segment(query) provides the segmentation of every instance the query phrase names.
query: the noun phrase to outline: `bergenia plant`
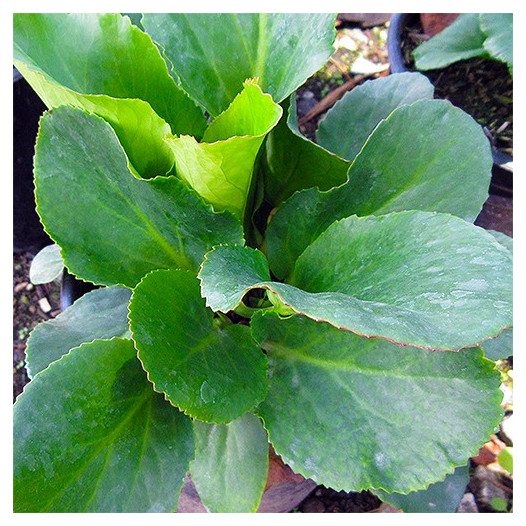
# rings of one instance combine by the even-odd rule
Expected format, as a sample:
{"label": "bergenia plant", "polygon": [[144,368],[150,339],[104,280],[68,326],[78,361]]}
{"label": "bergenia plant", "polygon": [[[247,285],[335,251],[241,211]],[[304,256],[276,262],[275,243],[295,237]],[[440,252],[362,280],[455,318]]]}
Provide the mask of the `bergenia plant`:
{"label": "bergenia plant", "polygon": [[447,27],[435,36],[419,45],[413,52],[417,69],[422,70],[438,69],[463,60],[478,57],[488,58],[506,63],[511,75],[513,71],[513,13],[463,13]]}
{"label": "bergenia plant", "polygon": [[[56,317],[34,328],[27,346],[27,369],[32,379],[14,405],[14,507],[18,512],[166,512],[176,510],[185,476],[189,473],[206,508],[213,512],[256,511],[266,484],[269,444],[294,471],[325,486],[347,491],[369,489],[387,498],[411,498],[462,469],[498,426],[502,415],[499,375],[481,346],[512,326],[512,257],[507,238],[472,225],[487,197],[492,165],[490,146],[479,125],[463,111],[433,97],[433,86],[419,73],[404,73],[366,82],[344,96],[320,123],[315,144],[303,137],[297,128],[295,90],[324,64],[333,50],[335,16],[326,14],[144,14],[137,26],[120,14],[19,14],[14,17],[14,64],[50,108],[41,119],[34,163],[37,211],[55,245],[37,258],[32,279],[53,279],[64,265],[70,274],[98,286]],[[492,359],[510,354],[504,343],[492,351]]]}

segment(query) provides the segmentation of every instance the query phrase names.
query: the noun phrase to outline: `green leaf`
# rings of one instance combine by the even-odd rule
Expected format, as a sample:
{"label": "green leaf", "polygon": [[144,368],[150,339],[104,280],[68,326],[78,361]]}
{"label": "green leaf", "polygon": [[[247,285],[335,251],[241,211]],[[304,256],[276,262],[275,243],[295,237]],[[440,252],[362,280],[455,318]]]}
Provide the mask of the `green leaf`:
{"label": "green leaf", "polygon": [[426,489],[404,495],[395,493],[389,494],[380,490],[373,491],[382,501],[387,502],[408,513],[454,513],[457,509],[464,494],[469,481],[469,465],[457,467],[452,474],[448,474],[444,480],[431,485]]}
{"label": "green leaf", "polygon": [[190,420],[153,391],[137,359],[133,343],[129,340],[112,339],[104,341],[98,340],[75,349],[36,376],[25,388],[14,407],[14,512],[86,513],[93,512],[168,512],[176,509],[185,474],[194,453],[192,425]]}
{"label": "green leaf", "polygon": [[201,294],[206,300],[206,305],[215,311],[228,312],[238,307],[245,294],[251,289],[267,285],[272,286],[281,284],[272,283],[268,267],[268,263],[263,253],[258,250],[247,247],[223,245],[216,247],[206,255],[197,278],[201,281]]}
{"label": "green leaf", "polygon": [[388,117],[390,113],[400,106],[410,104],[420,100],[433,99],[434,87],[428,79],[422,74],[408,72],[368,81],[345,94],[327,113],[324,119],[320,123],[316,135],[317,142],[323,147],[345,159],[352,161],[360,151],[366,141],[380,121]]}
{"label": "green leaf", "polygon": [[413,52],[416,68],[420,70],[429,70],[442,68],[459,61],[481,56],[488,56],[484,44],[486,37],[480,26],[479,13],[462,13],[455,21],[435,36],[419,45]]}
{"label": "green leaf", "polygon": [[190,136],[173,137],[165,139],[175,155],[175,166],[177,173],[218,211],[228,210],[242,221],[250,192],[255,160],[261,145],[266,135],[278,122],[282,113],[281,107],[273,102],[270,96],[262,92],[260,87],[252,81],[247,81],[228,109],[214,120],[206,130],[203,138],[206,142],[198,143],[195,138]]}
{"label": "green leaf", "polygon": [[513,238],[501,232],[493,230],[488,230],[488,232],[494,236],[499,243],[509,250],[512,255],[513,252]]}
{"label": "green leaf", "polygon": [[112,124],[134,167],[143,176],[165,175],[173,164],[173,156],[161,139],[168,133],[187,133],[201,137],[207,122],[202,112],[172,78],[159,51],[149,36],[130,23],[129,18],[116,14],[96,14],[24,13],[14,15],[14,63],[49,108],[69,104],[99,115]]}
{"label": "green leaf", "polygon": [[225,311],[235,308],[249,289],[265,288],[276,294],[279,302],[293,311],[367,337],[381,337],[401,344],[433,349],[454,349],[475,344],[498,334],[505,327],[512,325],[512,260],[508,251],[482,229],[451,215],[412,211],[407,211],[380,216],[350,217],[335,223],[311,245],[299,258],[289,283],[269,282],[263,254],[248,248],[219,246],[207,254],[199,275],[202,282],[202,293],[211,309]]}
{"label": "green leaf", "polygon": [[194,427],[196,443],[196,457],[190,466],[190,472],[202,502],[209,511],[215,513],[250,513],[257,512],[267,479],[269,460],[269,447],[267,434],[259,418],[250,413],[246,414],[228,424],[208,424],[194,420]]}
{"label": "green leaf", "polygon": [[504,447],[500,452],[498,456],[498,461],[502,468],[503,468],[511,474],[513,474],[513,447]]}
{"label": "green leaf", "polygon": [[507,358],[513,355],[513,329],[504,329],[496,338],[488,339],[483,342],[483,347],[486,357],[494,361]]}
{"label": "green leaf", "polygon": [[511,74],[513,71],[513,13],[480,13],[480,25],[481,29],[486,36],[483,46],[492,57],[507,64]]}
{"label": "green leaf", "polygon": [[333,52],[332,43],[335,37],[335,14],[285,13],[197,13],[148,13],[143,16],[142,23],[146,30],[161,46],[186,92],[205,107],[212,116],[220,115],[241,90],[243,82],[249,78],[258,78],[263,91],[271,94],[275,101],[280,102],[322,66]]}
{"label": "green leaf", "polygon": [[[505,359],[513,355],[513,329],[504,329],[497,337],[484,341],[483,346],[486,357],[494,361],[501,359]],[[489,233],[503,246],[509,250],[510,254],[513,254],[513,238],[510,237],[498,231],[488,230]]]}
{"label": "green leaf", "polygon": [[30,378],[34,376],[67,353],[73,348],[96,339],[109,339],[115,337],[125,337],[129,334],[127,314],[131,291],[122,286],[96,289],[86,294],[77,300],[55,318],[44,322],[35,327],[29,337],[26,350],[26,367]]}
{"label": "green leaf", "polygon": [[364,338],[297,315],[283,320],[273,314],[255,315],[251,323],[253,336],[268,353],[270,382],[268,396],[258,409],[275,450],[293,470],[328,487],[350,491],[372,488],[405,493],[427,487],[466,462],[498,427],[502,415],[499,373],[493,369],[493,363],[483,358],[480,349],[467,349],[461,352],[423,352],[416,349],[400,347],[384,340]]}
{"label": "green leaf", "polygon": [[205,253],[214,245],[221,242],[242,242],[241,225],[229,214],[216,214],[176,177],[159,177],[148,180],[137,179],[128,170],[126,157],[111,126],[100,118],[69,107],[59,107],[44,115],[42,119],[36,148],[35,169],[37,210],[48,233],[61,247],[66,267],[82,279],[108,285],[122,284],[131,288],[149,271],[159,268],[179,268],[197,269]]}
{"label": "green leaf", "polygon": [[140,359],[157,391],[164,393],[168,400],[191,416],[209,423],[225,423],[233,420],[253,408],[264,398],[267,388],[267,359],[252,339],[248,327],[241,325],[218,326],[211,311],[206,308],[199,292],[199,283],[194,274],[180,270],[159,270],[146,275],[135,289],[130,304],[130,326]]}
{"label": "green leaf", "polygon": [[267,249],[272,271],[280,280],[289,275],[296,259],[310,243],[334,221],[355,214],[360,216],[412,209],[452,213],[472,222],[477,217],[488,195],[492,163],[490,146],[480,126],[470,116],[446,101],[433,100],[416,102],[396,109],[376,127],[349,169],[349,182],[328,192],[320,192],[314,189],[299,192],[281,206],[273,217],[267,230]]}
{"label": "green leaf", "polygon": [[31,283],[36,284],[41,284],[50,283],[60,276],[63,270],[64,264],[60,251],[60,248],[56,243],[45,247],[36,254],[31,263],[29,274]]}
{"label": "green leaf", "polygon": [[282,119],[267,137],[261,161],[261,167],[264,180],[264,186],[265,198],[272,206],[276,206],[291,196],[295,191],[313,187],[317,187],[323,190],[328,190],[346,182],[349,163],[318,145],[302,136],[297,126],[295,95],[290,98],[291,104],[287,101],[283,104],[284,108],[288,108],[287,119]]}

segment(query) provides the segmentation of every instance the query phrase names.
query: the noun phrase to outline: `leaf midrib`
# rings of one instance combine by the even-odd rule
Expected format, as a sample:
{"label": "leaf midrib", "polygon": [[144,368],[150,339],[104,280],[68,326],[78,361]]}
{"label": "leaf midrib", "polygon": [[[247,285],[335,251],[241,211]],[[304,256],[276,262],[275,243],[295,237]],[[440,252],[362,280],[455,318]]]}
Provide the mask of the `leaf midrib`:
{"label": "leaf midrib", "polygon": [[[389,376],[402,379],[404,378],[431,379],[441,379],[451,381],[459,380],[462,381],[466,379],[456,376],[448,376],[427,374],[418,372],[404,371],[403,373],[399,371],[394,371],[386,368],[358,366],[355,362],[344,362],[319,358],[307,354],[310,347],[306,346],[295,349],[285,347],[268,341],[262,343],[262,348],[290,362],[298,362],[323,369],[328,371],[328,374],[333,375],[335,370],[379,377]],[[325,339],[323,334],[319,340]],[[421,352],[434,352],[422,350]],[[445,352],[454,352],[452,351],[442,351]]]}
{"label": "leaf midrib", "polygon": [[138,397],[140,401],[117,425],[110,434],[105,437],[101,438],[100,444],[79,469],[74,472],[69,480],[60,491],[54,494],[45,507],[40,510],[40,512],[48,512],[52,506],[65,492],[85,471],[92,461],[94,461],[107,446],[108,448],[107,458],[100,471],[99,477],[96,482],[94,491],[86,505],[87,507],[96,495],[98,485],[100,484],[111,448],[115,442],[116,437],[120,434],[123,429],[151,397],[148,389],[144,389],[144,394]]}

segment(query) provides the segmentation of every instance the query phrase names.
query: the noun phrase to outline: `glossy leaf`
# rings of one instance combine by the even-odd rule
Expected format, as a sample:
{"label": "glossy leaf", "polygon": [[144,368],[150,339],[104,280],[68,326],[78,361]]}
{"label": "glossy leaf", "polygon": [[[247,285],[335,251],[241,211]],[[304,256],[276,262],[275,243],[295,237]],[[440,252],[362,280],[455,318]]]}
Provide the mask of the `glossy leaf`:
{"label": "glossy leaf", "polygon": [[464,465],[498,426],[502,412],[500,406],[499,373],[493,369],[493,363],[483,358],[480,349],[467,349],[461,352],[423,352],[417,349],[403,348],[381,339],[367,339],[299,315],[282,320],[274,314],[258,315],[251,320],[253,336],[268,353],[270,361],[270,382],[268,396],[256,411],[262,417],[274,449],[293,470],[332,489],[350,491],[374,488],[405,493],[427,487],[431,483],[441,480],[456,467]]}
{"label": "glossy leaf", "polygon": [[512,261],[509,253],[489,233],[454,216],[414,211],[408,211],[381,216],[350,217],[335,223],[311,245],[299,258],[289,283],[268,282],[264,255],[246,247],[217,247],[207,254],[199,275],[202,282],[202,292],[211,308],[225,312],[235,308],[248,289],[265,288],[276,294],[279,302],[290,310],[369,337],[381,337],[398,343],[433,349],[454,349],[475,344],[498,334],[504,327],[512,325]]}
{"label": "glossy leaf", "polygon": [[[507,358],[513,355],[513,329],[504,329],[496,338],[488,339],[483,344],[484,351],[486,357],[494,361]],[[510,251],[511,255],[513,252],[513,239],[505,234],[498,231],[488,230],[488,232],[494,236],[499,243]]]}
{"label": "glossy leaf", "polygon": [[129,335],[128,321],[127,317],[129,300],[131,296],[131,291],[123,287],[107,287],[93,290],[82,296],[56,317],[40,324],[33,329],[27,342],[26,355],[26,368],[30,378],[47,367],[51,363],[68,353],[71,349],[84,343],[88,343],[96,339],[109,339],[115,337],[125,337]]}
{"label": "glossy leaf", "polygon": [[14,406],[14,512],[88,512],[170,512],[176,509],[185,474],[194,453],[192,422],[154,391],[137,359],[133,343],[129,340],[112,339],[104,341],[98,340],[75,349],[36,376],[25,388]]}
{"label": "glossy leaf", "polygon": [[278,103],[291,93],[324,64],[333,51],[332,44],[335,37],[335,14],[287,13],[168,13],[148,13],[143,16],[142,23],[146,30],[163,49],[166,56],[173,66],[173,72],[181,80],[181,86],[213,116],[220,115],[241,90],[243,82],[249,78],[258,78],[263,91],[271,95]]}
{"label": "glossy leaf", "polygon": [[269,447],[267,434],[259,418],[249,412],[228,424],[208,424],[194,420],[194,427],[196,442],[196,457],[190,466],[191,477],[198,491],[200,499],[209,511],[215,513],[249,513],[257,511],[266,484],[269,461]]}
{"label": "glossy leaf", "polygon": [[239,324],[220,327],[214,320],[212,312],[206,308],[199,292],[199,283],[194,274],[180,270],[159,270],[148,274],[135,288],[130,305],[130,326],[140,359],[157,391],[164,393],[168,400],[191,416],[206,422],[225,423],[233,420],[255,407],[265,396],[267,385],[266,373],[268,360],[252,339],[248,327]]}
{"label": "glossy leaf", "polygon": [[173,157],[162,139],[167,133],[187,133],[201,137],[207,122],[202,112],[171,77],[162,56],[150,37],[131,24],[129,19],[118,14],[45,13],[29,14],[14,14],[14,52],[15,64],[49,108],[69,104],[99,115],[112,124],[134,167],[143,176],[165,175],[173,164]]}
{"label": "glossy leaf", "polygon": [[495,338],[489,339],[483,342],[483,346],[486,357],[494,361],[505,359],[513,355],[513,329],[505,329]]}
{"label": "glossy leaf", "polygon": [[498,242],[510,251],[510,253],[513,253],[513,238],[501,232],[493,230],[488,230],[488,232],[494,236]]}
{"label": "glossy leaf", "polygon": [[481,56],[486,56],[487,52],[484,44],[486,37],[480,26],[479,13],[461,13],[458,18],[442,31],[430,39],[419,45],[413,52],[416,68],[420,70],[426,70],[442,68],[459,61]]}
{"label": "glossy leaf", "polygon": [[281,280],[289,275],[296,259],[310,243],[334,221],[355,214],[360,216],[412,209],[452,213],[472,222],[477,217],[488,195],[492,163],[490,146],[480,126],[470,116],[446,101],[432,100],[399,107],[377,126],[350,167],[348,175],[349,182],[328,192],[320,192],[314,189],[299,192],[281,206],[273,217],[267,230],[267,250],[273,273]]}
{"label": "glossy leaf", "polygon": [[491,56],[496,59],[507,63],[511,73],[513,69],[513,13],[480,13],[480,23],[481,29],[486,36],[484,43],[484,47]]}
{"label": "glossy leaf", "polygon": [[410,104],[420,100],[433,100],[434,87],[428,79],[423,74],[407,72],[368,81],[345,94],[326,114],[325,118],[321,120],[316,135],[317,142],[323,147],[345,159],[352,161],[360,151],[368,138],[380,121],[388,117],[390,113],[400,106]]}
{"label": "glossy leaf", "polygon": [[273,102],[270,96],[263,93],[257,83],[248,81],[243,85],[243,90],[234,100],[227,110],[216,118],[205,131],[202,143],[198,143],[194,137],[189,136],[173,137],[165,139],[175,155],[175,167],[178,175],[188,182],[198,193],[219,211],[227,210],[233,213],[238,219],[243,220],[245,210],[249,196],[256,157],[266,134],[276,125],[282,114],[282,108]]}
{"label": "glossy leaf", "polygon": [[205,252],[218,242],[242,242],[241,225],[229,214],[216,214],[176,177],[159,177],[149,180],[136,179],[129,171],[126,157],[111,126],[100,118],[69,107],[53,109],[43,117],[37,142],[35,164],[37,210],[48,233],[62,248],[62,253],[68,269],[83,279],[106,285],[122,284],[131,288],[149,271],[159,268],[182,268],[197,269]]}
{"label": "glossy leaf", "polygon": [[469,483],[469,465],[457,467],[452,474],[448,474],[443,481],[438,482],[431,485],[426,489],[405,495],[394,493],[389,494],[380,490],[375,490],[374,493],[380,497],[383,501],[391,504],[407,513],[454,513],[457,509]]}
{"label": "glossy leaf", "polygon": [[45,247],[36,254],[31,263],[29,274],[30,281],[34,284],[43,284],[52,282],[61,275],[64,265],[60,251],[60,247],[56,244],[52,244]]}
{"label": "glossy leaf", "polygon": [[290,101],[283,104],[284,108],[288,108],[287,119],[283,118],[267,137],[261,161],[262,176],[264,180],[264,193],[266,201],[275,207],[288,198],[296,191],[317,186],[320,190],[329,190],[346,182],[349,163],[301,135],[297,124],[295,94]]}

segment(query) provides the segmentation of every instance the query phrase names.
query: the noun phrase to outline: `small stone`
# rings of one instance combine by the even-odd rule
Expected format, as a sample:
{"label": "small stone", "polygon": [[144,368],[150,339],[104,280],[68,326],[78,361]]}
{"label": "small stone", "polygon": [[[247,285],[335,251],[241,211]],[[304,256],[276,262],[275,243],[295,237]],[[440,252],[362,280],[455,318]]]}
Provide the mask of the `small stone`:
{"label": "small stone", "polygon": [[49,303],[48,299],[45,297],[44,297],[40,299],[39,298],[38,302],[40,309],[45,313],[49,313],[52,309],[51,305]]}
{"label": "small stone", "polygon": [[27,282],[20,282],[22,283],[18,283],[14,288],[14,292],[15,294],[18,293],[26,288],[28,284]]}
{"label": "small stone", "polygon": [[479,513],[478,508],[473,494],[467,491],[460,502],[456,512],[459,513]]}

